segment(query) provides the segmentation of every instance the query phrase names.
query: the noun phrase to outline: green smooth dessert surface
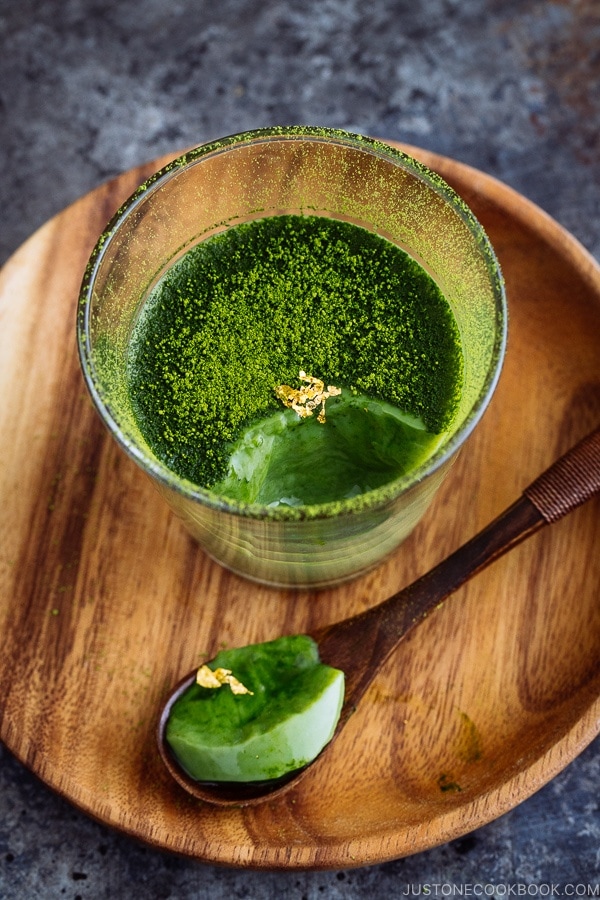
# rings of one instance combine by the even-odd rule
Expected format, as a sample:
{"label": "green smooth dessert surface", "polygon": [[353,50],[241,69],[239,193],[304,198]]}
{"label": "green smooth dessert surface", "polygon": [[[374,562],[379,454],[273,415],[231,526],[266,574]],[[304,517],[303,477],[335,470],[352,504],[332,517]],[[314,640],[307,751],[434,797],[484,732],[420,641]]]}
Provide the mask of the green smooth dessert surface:
{"label": "green smooth dessert surface", "polygon": [[166,740],[182,768],[197,781],[226,782],[249,782],[276,779],[311,762],[331,739],[341,711],[344,693],[344,674],[320,662],[317,645],[309,636],[295,635],[268,642],[220,652],[209,665],[212,670],[221,667],[228,669],[253,694],[234,694],[227,685],[215,689],[193,684],[172,706],[166,728]]}
{"label": "green smooth dessert surface", "polygon": [[415,468],[430,455],[441,438],[428,432],[418,420],[412,420],[390,404],[349,393],[327,400],[326,423],[320,424],[315,417],[302,419],[291,409],[282,410],[246,429],[232,448],[227,477],[211,488],[217,493],[248,504],[300,506],[346,499],[379,487]]}
{"label": "green smooth dessert surface", "polygon": [[[157,457],[172,471],[200,486],[250,502],[285,503],[285,496],[305,504],[343,498],[394,478],[426,457],[452,422],[461,394],[463,362],[459,333],[451,309],[434,281],[412,258],[389,241],[356,225],[317,216],[281,215],[233,226],[193,247],[168,269],[145,303],[130,340],[128,382],[132,408],[141,429]],[[297,386],[300,369],[342,390],[342,398],[329,399],[325,425],[284,412],[274,390],[281,384]],[[304,494],[299,485],[282,483],[280,497],[265,486],[263,468],[273,477],[291,451],[312,468],[312,483]],[[249,466],[257,475],[257,484],[232,486],[241,457],[256,440],[261,428],[274,456],[270,459],[265,447]],[[342,467],[337,490],[330,490],[331,465],[316,466],[316,454],[305,445],[313,442],[327,458],[340,460],[341,446],[358,441],[360,447]],[[384,443],[372,452],[363,436],[375,426]],[[389,454],[391,442],[408,439],[407,449]],[[372,459],[362,483],[354,473]]]}

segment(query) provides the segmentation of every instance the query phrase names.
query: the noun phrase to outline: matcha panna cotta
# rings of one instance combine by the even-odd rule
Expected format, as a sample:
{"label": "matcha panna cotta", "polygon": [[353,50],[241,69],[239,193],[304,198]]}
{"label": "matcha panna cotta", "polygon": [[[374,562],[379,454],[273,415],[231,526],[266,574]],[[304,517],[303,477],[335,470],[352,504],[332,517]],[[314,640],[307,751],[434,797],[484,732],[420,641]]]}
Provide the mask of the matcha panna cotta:
{"label": "matcha panna cotta", "polygon": [[344,676],[342,671],[320,663],[317,644],[309,636],[297,635],[268,642],[220,652],[210,664],[200,667],[194,684],[177,699],[170,710],[165,732],[166,741],[179,765],[194,780],[202,782],[258,782],[277,779],[308,764],[315,759],[332,737],[340,715],[344,696]]}
{"label": "matcha panna cotta", "polygon": [[359,226],[322,217],[281,215],[232,227],[194,247],[168,270],[147,300],[130,342],[129,391],[139,426],[157,456],[178,475],[218,495],[249,505],[301,507],[347,500],[385,485],[422,464],[439,445],[453,417],[461,391],[462,359],[459,334],[451,310],[433,279],[399,247]]}
{"label": "matcha panna cotta", "polygon": [[[425,513],[457,453],[479,421],[493,393],[500,371],[506,339],[506,307],[502,278],[493,249],[471,211],[438,174],[396,148],[364,136],[309,126],[290,126],[232,135],[189,151],[149,178],[119,209],[96,244],[83,279],[78,312],[78,347],[84,375],[93,401],[114,439],[145,473],[205,552],[225,568],[266,585],[297,588],[332,586],[369,571],[402,543]],[[302,391],[312,386],[299,373],[342,391],[327,397],[325,423],[287,407],[278,389]]]}

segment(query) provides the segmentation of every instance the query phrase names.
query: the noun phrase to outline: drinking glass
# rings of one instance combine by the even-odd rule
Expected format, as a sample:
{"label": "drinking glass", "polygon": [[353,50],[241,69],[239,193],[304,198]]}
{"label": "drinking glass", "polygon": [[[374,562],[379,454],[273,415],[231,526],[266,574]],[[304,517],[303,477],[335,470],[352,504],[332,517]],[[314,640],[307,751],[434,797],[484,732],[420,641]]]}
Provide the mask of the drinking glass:
{"label": "drinking glass", "polygon": [[[77,325],[79,353],[85,380],[99,414],[117,443],[147,474],[205,551],[222,565],[253,580],[273,585],[302,587],[331,585],[360,574],[375,566],[404,540],[424,514],[452,461],[481,418],[495,388],[503,360],[506,338],[506,302],[499,264],[484,231],[467,206],[439,176],[404,153],[377,140],[330,129],[298,126],[271,128],[226,137],[187,152],[143,183],[111,220],[94,248],[81,288]],[[451,306],[459,330],[464,360],[464,382],[457,414],[441,444],[421,466],[384,486],[340,502],[293,508],[246,505],[226,499],[175,474],[153,452],[136,421],[128,388],[127,365],[129,339],[148,295],[170,266],[192,247],[232,225],[279,214],[314,214],[357,224],[390,240],[411,255],[433,278]]]}

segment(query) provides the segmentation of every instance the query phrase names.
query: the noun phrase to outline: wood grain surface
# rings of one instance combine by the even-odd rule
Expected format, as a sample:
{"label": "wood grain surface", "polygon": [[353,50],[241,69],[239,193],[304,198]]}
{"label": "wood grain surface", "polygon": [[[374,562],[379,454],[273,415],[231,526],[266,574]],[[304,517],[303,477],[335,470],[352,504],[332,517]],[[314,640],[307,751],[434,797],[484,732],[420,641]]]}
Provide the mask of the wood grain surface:
{"label": "wood grain surface", "polygon": [[408,148],[447,179],[470,204],[488,232],[505,272],[510,313],[508,353],[499,388],[480,426],[456,462],[429,513],[406,543],[375,571],[347,585],[322,591],[279,591],[248,583],[213,564],[187,535],[146,478],[106,434],[86,394],[75,350],[75,311],[79,286],[89,252],[112,212],[164,160],[133,170],[92,192],[47,223],[12,257],[0,275],[0,498],[0,697],[0,736],[10,750],[43,781],[97,819],[155,845],[211,862],[258,868],[319,868],[359,866],[415,853],[474,829],[518,804],[568,764],[600,730],[600,505],[597,499],[524,544],[477,577],[411,635],[388,663],[326,759],[291,794],[253,809],[213,809],[186,795],[164,770],[153,738],[160,704],[171,685],[222,644],[234,646],[322,626],[374,604],[424,572],[509,505],[542,468],[600,422],[600,269],[578,243],[539,209],[488,176],[447,159]]}

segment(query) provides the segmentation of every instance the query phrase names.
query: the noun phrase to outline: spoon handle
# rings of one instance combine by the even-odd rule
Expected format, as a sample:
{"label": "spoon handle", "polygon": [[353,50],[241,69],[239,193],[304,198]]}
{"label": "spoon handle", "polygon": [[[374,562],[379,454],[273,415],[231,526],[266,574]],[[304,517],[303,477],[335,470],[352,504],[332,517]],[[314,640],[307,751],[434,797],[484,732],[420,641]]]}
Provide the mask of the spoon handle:
{"label": "spoon handle", "polygon": [[347,717],[368,687],[381,665],[405,635],[472,576],[544,526],[556,522],[600,491],[600,429],[599,427],[557,460],[526,489],[521,497],[479,533],[422,577],[381,604],[343,622],[326,627],[314,635],[318,642],[322,660],[343,670],[346,674],[346,699],[343,716]]}
{"label": "spoon handle", "polygon": [[569,450],[536,479],[523,493],[538,510],[547,524],[553,523],[584,503],[600,490],[600,427]]}

